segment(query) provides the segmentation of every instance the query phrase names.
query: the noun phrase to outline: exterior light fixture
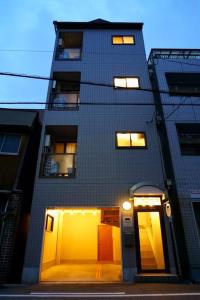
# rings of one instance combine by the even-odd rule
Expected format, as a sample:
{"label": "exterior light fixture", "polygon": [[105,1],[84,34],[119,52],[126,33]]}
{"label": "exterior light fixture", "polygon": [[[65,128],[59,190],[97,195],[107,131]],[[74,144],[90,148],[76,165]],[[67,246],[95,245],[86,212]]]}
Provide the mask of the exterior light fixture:
{"label": "exterior light fixture", "polygon": [[127,211],[131,209],[132,206],[130,202],[128,201],[123,202],[123,206],[122,204],[123,209]]}

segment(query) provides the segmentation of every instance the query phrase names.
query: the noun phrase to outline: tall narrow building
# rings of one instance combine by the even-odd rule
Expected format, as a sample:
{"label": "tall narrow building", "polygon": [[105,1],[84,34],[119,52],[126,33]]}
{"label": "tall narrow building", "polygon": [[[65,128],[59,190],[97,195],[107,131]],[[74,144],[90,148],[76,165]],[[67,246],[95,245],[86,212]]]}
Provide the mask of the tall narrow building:
{"label": "tall narrow building", "polygon": [[172,209],[172,215],[176,239],[177,250],[179,258],[179,263],[182,275],[193,281],[200,281],[200,181],[200,172],[199,168],[200,162],[200,109],[199,105],[200,93],[200,49],[152,49],[149,58],[149,68],[154,89],[161,92],[155,93],[156,115],[158,130],[162,147],[163,159],[168,180],[168,187],[170,204]]}
{"label": "tall narrow building", "polygon": [[176,277],[176,255],[174,255],[174,244],[170,220],[166,213],[167,192],[165,188],[165,176],[162,166],[161,154],[154,116],[155,110],[145,53],[142,31],[142,23],[118,23],[99,19],[89,22],[54,22],[56,39],[49,86],[36,175],[30,228],[23,273],[23,282],[68,281],[96,281],[109,282],[149,280],[164,280]]}

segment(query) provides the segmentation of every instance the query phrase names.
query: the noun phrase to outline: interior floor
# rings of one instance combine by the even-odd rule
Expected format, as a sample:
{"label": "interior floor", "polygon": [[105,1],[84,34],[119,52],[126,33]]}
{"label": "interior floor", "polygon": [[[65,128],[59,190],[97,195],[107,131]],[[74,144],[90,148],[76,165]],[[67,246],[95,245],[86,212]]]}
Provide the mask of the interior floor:
{"label": "interior floor", "polygon": [[109,263],[101,263],[79,264],[74,264],[71,263],[67,264],[61,264],[53,266],[41,272],[41,281],[52,282],[86,282],[84,281],[91,282],[112,282],[121,281],[121,265]]}

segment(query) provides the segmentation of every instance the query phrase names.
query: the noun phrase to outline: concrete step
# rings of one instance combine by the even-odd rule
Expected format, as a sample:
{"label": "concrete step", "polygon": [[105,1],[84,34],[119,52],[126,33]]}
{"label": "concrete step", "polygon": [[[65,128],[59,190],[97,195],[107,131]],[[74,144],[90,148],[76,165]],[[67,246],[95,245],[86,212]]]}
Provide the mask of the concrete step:
{"label": "concrete step", "polygon": [[142,283],[180,283],[180,280],[178,276],[174,274],[168,273],[139,273],[139,274],[135,276],[135,282]]}

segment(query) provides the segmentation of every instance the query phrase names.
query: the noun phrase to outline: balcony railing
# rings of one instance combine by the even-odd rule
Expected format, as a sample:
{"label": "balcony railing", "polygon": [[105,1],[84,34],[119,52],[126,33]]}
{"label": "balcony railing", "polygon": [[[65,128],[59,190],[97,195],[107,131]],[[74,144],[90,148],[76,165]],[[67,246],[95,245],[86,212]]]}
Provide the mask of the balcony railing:
{"label": "balcony railing", "polygon": [[76,168],[75,166],[76,164],[76,155],[74,154],[44,154],[43,159],[42,165],[41,172],[42,177],[74,177]]}
{"label": "balcony railing", "polygon": [[79,48],[58,48],[57,53],[57,59],[64,60],[79,60],[81,57],[81,49]]}
{"label": "balcony railing", "polygon": [[49,106],[50,109],[59,110],[78,110],[79,108],[79,93],[75,92],[68,92],[66,93],[53,93],[51,97],[51,102]]}

